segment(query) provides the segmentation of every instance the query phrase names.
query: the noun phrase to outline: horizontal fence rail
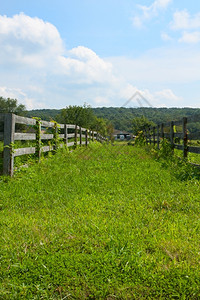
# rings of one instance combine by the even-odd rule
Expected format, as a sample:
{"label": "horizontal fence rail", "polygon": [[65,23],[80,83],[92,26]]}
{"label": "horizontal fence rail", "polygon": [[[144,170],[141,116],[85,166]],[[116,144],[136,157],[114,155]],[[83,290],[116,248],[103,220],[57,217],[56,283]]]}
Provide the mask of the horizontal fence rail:
{"label": "horizontal fence rail", "polygon": [[[0,114],[0,124],[4,124],[0,128],[3,128],[3,132],[0,132],[0,141],[3,141],[4,146],[3,153],[3,174],[12,176],[14,171],[14,158],[18,156],[25,155],[36,154],[39,159],[40,159],[42,153],[50,151],[55,151],[59,147],[63,147],[64,144],[68,147],[80,145],[88,145],[92,141],[96,140],[101,142],[107,140],[97,132],[89,130],[73,124],[59,124],[55,122],[49,122],[41,120],[28,118],[16,115],[11,113],[5,114]],[[15,141],[33,141],[34,146],[21,148],[15,148]],[[45,142],[50,144],[47,145],[43,145]],[[24,131],[26,132],[19,132]]]}
{"label": "horizontal fence rail", "polygon": [[[167,139],[170,143],[173,149],[183,150],[183,158],[187,158],[189,152],[192,153],[200,154],[200,130],[194,133],[190,133],[189,129],[189,123],[194,121],[194,119],[190,119],[185,117],[180,121],[172,121],[168,123],[162,123],[154,127],[149,127],[144,130],[145,139],[147,144],[157,145],[158,150],[160,148],[160,144],[163,139]],[[200,117],[195,119],[195,123],[196,122],[200,123]]]}

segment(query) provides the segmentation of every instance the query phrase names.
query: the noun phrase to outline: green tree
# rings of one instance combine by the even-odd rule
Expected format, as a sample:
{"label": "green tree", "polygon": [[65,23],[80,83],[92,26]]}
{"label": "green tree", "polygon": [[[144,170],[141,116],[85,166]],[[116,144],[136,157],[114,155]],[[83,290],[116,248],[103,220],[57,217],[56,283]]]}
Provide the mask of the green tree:
{"label": "green tree", "polygon": [[133,134],[138,135],[138,134],[140,131],[144,131],[145,128],[150,127],[156,126],[154,122],[148,120],[146,117],[142,116],[140,117],[135,117],[132,122]]}
{"label": "green tree", "polygon": [[91,129],[96,131],[102,135],[105,136],[107,135],[107,124],[106,120],[102,118],[97,118],[95,115],[94,118],[93,123]]}
{"label": "green tree", "polygon": [[20,115],[24,115],[26,110],[25,106],[21,104],[18,104],[18,101],[15,99],[8,98],[6,99],[2,97],[0,97],[0,113],[14,113]]}
{"label": "green tree", "polygon": [[63,123],[74,124],[82,127],[91,128],[91,127],[94,122],[95,117],[93,112],[90,106],[85,105],[83,106],[71,106],[71,105],[62,110],[61,113],[57,118],[59,122]]}

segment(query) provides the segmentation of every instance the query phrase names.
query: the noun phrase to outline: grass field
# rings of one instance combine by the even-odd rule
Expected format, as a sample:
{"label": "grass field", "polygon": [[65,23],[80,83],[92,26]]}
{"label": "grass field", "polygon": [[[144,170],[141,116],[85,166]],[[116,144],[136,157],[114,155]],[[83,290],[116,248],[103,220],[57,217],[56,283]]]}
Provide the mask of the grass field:
{"label": "grass field", "polygon": [[[197,175],[193,176],[192,169],[181,165],[179,169],[170,167],[162,161],[153,159],[144,149],[131,146],[119,145],[113,146],[93,143],[87,149],[83,147],[72,152],[61,152],[43,161],[38,165],[34,165],[17,172],[13,179],[0,177],[0,226],[1,230],[0,245],[0,299],[200,299],[200,220],[199,216],[200,206],[200,182]],[[190,171],[192,176],[183,176]]]}

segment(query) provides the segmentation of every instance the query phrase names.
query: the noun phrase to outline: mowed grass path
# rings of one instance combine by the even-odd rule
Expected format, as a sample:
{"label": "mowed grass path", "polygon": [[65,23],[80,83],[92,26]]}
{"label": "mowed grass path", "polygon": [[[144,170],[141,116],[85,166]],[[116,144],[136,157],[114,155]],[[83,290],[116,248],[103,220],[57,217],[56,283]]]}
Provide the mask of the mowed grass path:
{"label": "mowed grass path", "polygon": [[160,163],[150,158],[146,152],[140,148],[128,146],[116,146],[93,144],[86,148],[77,149],[71,153],[60,153],[19,173],[12,179],[1,179],[0,184],[0,293],[0,299],[200,299],[200,185],[198,180],[181,181],[171,174],[169,169],[163,169]]}

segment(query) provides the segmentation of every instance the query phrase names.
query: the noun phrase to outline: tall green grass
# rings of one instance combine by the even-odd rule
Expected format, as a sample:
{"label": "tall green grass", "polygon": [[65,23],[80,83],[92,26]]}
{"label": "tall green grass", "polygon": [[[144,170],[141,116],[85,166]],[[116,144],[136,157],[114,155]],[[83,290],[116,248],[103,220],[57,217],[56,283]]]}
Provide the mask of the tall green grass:
{"label": "tall green grass", "polygon": [[20,171],[11,179],[2,177],[0,181],[1,208],[0,213],[1,242],[0,247],[0,299],[200,299],[200,220],[199,216],[200,204],[199,198],[200,185],[197,177],[186,180],[181,179],[168,167],[153,159],[144,149],[130,146],[121,146],[102,145],[94,143],[87,148],[83,147],[71,152],[60,152],[39,164]]}

